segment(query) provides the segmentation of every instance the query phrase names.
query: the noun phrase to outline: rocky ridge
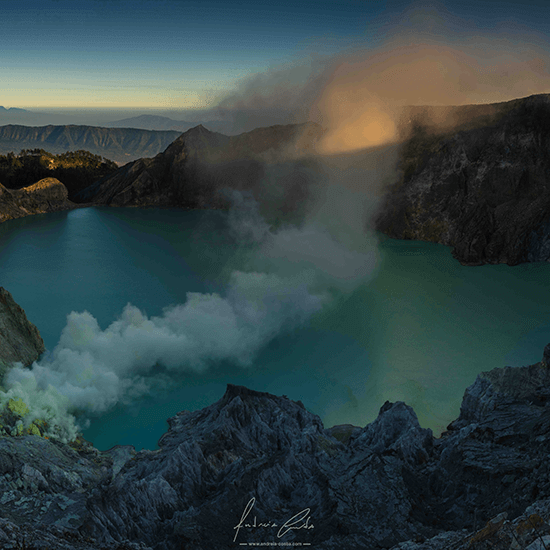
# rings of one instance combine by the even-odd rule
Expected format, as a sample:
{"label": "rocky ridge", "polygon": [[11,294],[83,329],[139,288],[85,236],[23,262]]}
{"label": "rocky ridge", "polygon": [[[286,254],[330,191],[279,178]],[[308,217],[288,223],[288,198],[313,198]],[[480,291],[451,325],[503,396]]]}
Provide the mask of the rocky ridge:
{"label": "rocky ridge", "polygon": [[[417,107],[406,109],[401,119],[400,175],[388,189],[375,222],[375,228],[393,238],[425,240],[452,246],[455,257],[464,264],[503,263],[512,264],[550,260],[550,163],[549,159],[550,95],[543,94],[500,104],[456,107]],[[313,169],[315,143],[323,134],[323,129],[315,123],[298,125],[272,126],[233,136],[212,132],[200,125],[185,132],[154,157],[135,160],[78,193],[73,201],[114,206],[160,206],[190,208],[226,208],[230,203],[223,189],[252,190],[273,211],[284,217],[290,211],[307,208],[309,188],[322,174],[323,170]],[[27,206],[14,215],[13,201],[5,189],[0,188],[0,201],[9,203],[8,213],[1,220],[19,216]],[[67,147],[77,139],[71,134],[81,127],[68,127],[57,135]],[[51,211],[51,205],[35,205],[27,213]],[[115,142],[121,147],[127,147],[126,141]]]}
{"label": "rocky ridge", "polygon": [[[400,116],[400,174],[389,187],[375,222],[375,228],[393,238],[424,240],[452,246],[454,256],[464,264],[505,263],[512,265],[519,263],[550,260],[550,153],[550,95],[542,94],[499,104],[452,107],[415,107],[404,109]],[[227,198],[219,193],[224,189],[249,190],[259,196],[268,196],[273,211],[284,212],[305,206],[310,183],[305,169],[313,163],[315,143],[323,134],[323,129],[315,123],[300,125],[272,126],[229,137],[198,126],[187,131],[154,158],[136,160],[84,190],[78,200],[113,206],[177,206],[187,208],[218,208],[228,206]],[[266,172],[267,165],[275,176],[270,179]],[[280,169],[285,163],[293,167]]]}
{"label": "rocky ridge", "polygon": [[509,549],[531,548],[550,532],[550,469],[547,459],[550,448],[550,344],[540,363],[522,368],[501,367],[481,374],[466,391],[459,417],[438,440],[419,424],[414,411],[404,403],[384,403],[376,420],[363,428],[343,425],[328,429],[299,402],[230,384],[221,400],[195,413],[184,411],[168,420],[169,429],[159,442],[160,450],[135,452],[132,447],[117,447],[101,453],[81,439],[68,445],[34,435],[0,438],[0,540],[5,548],[148,548],[156,550],[220,550],[261,543],[309,544],[322,550],[395,548],[403,550],[504,548]]}
{"label": "rocky ridge", "polygon": [[80,206],[68,200],[68,190],[60,181],[55,178],[45,178],[30,186],[19,189],[8,189],[0,184],[0,223],[12,219],[20,218],[31,215],[71,209]]}
{"label": "rocky ridge", "polygon": [[514,265],[521,262],[550,261],[550,95],[544,94],[482,108],[473,106],[461,116],[455,115],[456,126],[430,127],[425,116],[414,123],[413,135],[404,144],[401,157],[402,174],[398,182],[390,188],[376,223],[377,229],[394,238],[430,241],[452,246],[454,255],[462,264],[473,265],[504,263]]}

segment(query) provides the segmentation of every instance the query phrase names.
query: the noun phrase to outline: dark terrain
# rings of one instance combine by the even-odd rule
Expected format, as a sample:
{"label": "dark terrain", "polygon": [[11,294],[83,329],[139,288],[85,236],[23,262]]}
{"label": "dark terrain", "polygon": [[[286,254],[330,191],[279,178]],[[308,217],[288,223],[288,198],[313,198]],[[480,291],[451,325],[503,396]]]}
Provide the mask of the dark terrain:
{"label": "dark terrain", "polygon": [[[404,110],[400,122],[400,138],[397,171],[385,189],[385,196],[375,221],[375,228],[393,238],[424,240],[452,246],[454,256],[463,264],[503,263],[514,264],[550,260],[550,95],[539,95],[504,103],[455,107],[415,107]],[[315,143],[323,136],[323,129],[312,123],[305,125],[272,126],[229,137],[199,126],[184,133],[163,152],[151,159],[139,159],[97,182],[79,195],[79,200],[114,206],[178,206],[186,208],[219,208],[228,204],[221,190],[228,189],[249,190],[258,197],[266,192],[266,186],[259,185],[269,171],[284,173],[269,189],[280,187],[280,192],[269,197],[273,211],[285,212],[302,207],[308,199],[308,189],[314,179],[307,174],[313,166],[336,164],[337,160],[315,156]]]}
{"label": "dark terrain", "polygon": [[429,118],[420,116],[414,121],[412,135],[403,145],[398,181],[390,188],[376,223],[378,229],[393,238],[425,240],[453,246],[453,254],[462,264],[506,263],[511,265],[526,262],[550,260],[550,95],[539,95],[502,104],[456,108],[455,125],[441,129],[430,125]]}
{"label": "dark terrain", "polygon": [[[540,363],[520,368],[496,368],[481,374],[466,391],[459,416],[438,439],[428,429],[422,429],[412,408],[401,402],[383,404],[377,419],[364,427],[346,425],[325,429],[320,419],[299,402],[229,384],[223,398],[198,412],[183,411],[168,420],[169,430],[159,439],[160,450],[135,452],[134,447],[117,447],[101,453],[80,437],[65,444],[56,438],[41,419],[31,419],[24,401],[11,398],[0,413],[0,544],[6,549],[90,549],[221,550],[239,547],[241,543],[307,543],[322,550],[372,550],[386,548],[417,550],[522,548],[550,533],[550,468],[547,458],[550,451],[550,344]],[[40,354],[40,340],[36,331],[2,288],[0,303],[0,322],[11,331],[11,341]]]}
{"label": "dark terrain", "polygon": [[228,206],[227,199],[219,192],[229,189],[257,191],[268,165],[289,163],[292,167],[276,184],[284,190],[280,198],[281,203],[272,205],[274,209],[289,208],[302,183],[300,172],[306,170],[308,160],[302,156],[310,150],[313,154],[315,141],[322,135],[322,127],[312,123],[300,125],[275,126],[267,128],[261,128],[236,136],[228,136],[210,131],[201,125],[189,130],[176,139],[165,151],[150,159],[140,159],[125,166],[112,175],[101,179],[78,195],[79,200],[112,206],[177,206],[185,208],[216,208]]}
{"label": "dark terrain", "polygon": [[10,153],[6,155],[0,155],[0,182],[9,189],[20,189],[32,185],[38,181],[47,178],[54,178],[62,181],[67,189],[69,199],[74,200],[76,194],[100,178],[115,172],[118,167],[113,161],[83,150],[71,151],[55,155],[47,152],[42,149],[21,150],[17,155]]}
{"label": "dark terrain", "polygon": [[[550,344],[538,364],[513,368],[490,364],[465,392],[460,415],[439,438],[419,426],[415,412],[403,402],[382,404],[378,419],[364,427],[344,425],[328,428],[299,402],[230,384],[223,398],[198,412],[182,412],[168,420],[169,429],[159,442],[160,450],[135,452],[132,447],[117,447],[101,453],[80,437],[66,443],[50,435],[52,427],[28,415],[24,402],[9,398],[0,415],[0,548],[204,550],[238,548],[240,543],[301,542],[321,550],[388,549],[415,550],[522,549],[539,540],[550,546]],[[445,124],[434,108],[413,108],[402,129],[400,171],[379,212],[378,227],[393,237],[429,240],[453,246],[455,257],[467,264],[550,260],[550,200],[546,182],[550,173],[547,136],[550,129],[548,96],[537,96],[500,105],[463,107],[444,113]],[[253,191],[267,165],[287,166],[277,209],[294,208],[298,197],[306,201],[310,155],[323,131],[317,125],[266,127],[231,138],[199,126],[188,131],[152,159],[140,159],[99,180],[78,195],[78,200],[114,206],[227,207],[227,200],[219,192],[227,187]],[[12,361],[32,362],[43,351],[40,335],[3,288],[0,294],[0,350],[3,370]],[[1,214],[10,217],[79,206],[67,201],[68,191],[59,181],[49,179],[18,190],[0,189]],[[279,529],[293,517],[292,530]]]}

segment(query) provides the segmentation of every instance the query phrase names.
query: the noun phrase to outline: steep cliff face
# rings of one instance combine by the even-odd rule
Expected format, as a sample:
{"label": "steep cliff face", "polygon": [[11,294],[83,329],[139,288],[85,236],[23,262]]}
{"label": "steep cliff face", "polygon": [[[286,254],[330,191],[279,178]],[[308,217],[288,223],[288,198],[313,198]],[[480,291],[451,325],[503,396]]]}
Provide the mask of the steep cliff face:
{"label": "steep cliff face", "polygon": [[68,192],[65,186],[58,180],[54,178],[45,178],[30,186],[15,190],[5,188],[0,183],[0,223],[12,219],[38,214],[71,209],[79,206],[68,200]]}
{"label": "steep cliff face", "polygon": [[250,189],[261,179],[265,163],[281,161],[311,150],[314,143],[323,132],[320,126],[312,124],[277,126],[259,129],[237,136],[230,137],[210,131],[200,125],[182,134],[162,153],[151,159],[141,159],[123,167],[113,175],[100,180],[79,194],[79,200],[114,206],[176,206],[190,208],[221,207],[227,203],[226,199],[217,193],[222,189]]}
{"label": "steep cliff face", "polygon": [[0,381],[8,366],[15,362],[21,362],[25,365],[29,365],[38,358],[40,354],[44,352],[45,348],[44,343],[37,328],[28,320],[23,309],[14,301],[10,293],[0,286]]}
{"label": "steep cliff face", "polygon": [[542,362],[528,367],[496,369],[480,375],[466,391],[460,416],[438,440],[419,425],[414,411],[402,402],[384,404],[377,419],[365,427],[341,426],[326,430],[318,417],[289,399],[230,385],[220,401],[200,411],[180,413],[169,420],[169,430],[159,441],[160,450],[135,452],[132,447],[117,447],[102,454],[81,440],[69,445],[31,435],[0,438],[0,541],[31,544],[49,544],[59,548],[132,548],[205,550],[233,548],[249,543],[307,544],[325,550],[390,548],[411,550],[485,548],[525,548],[550,528],[550,469],[547,459],[550,448],[550,347],[546,349]]}
{"label": "steep cliff face", "polygon": [[505,263],[512,265],[528,261],[545,261],[550,259],[550,95],[539,95],[493,107],[491,113],[472,110],[470,123],[466,115],[457,118],[458,127],[441,132],[419,124],[411,139],[404,144],[401,157],[402,178],[389,191],[377,221],[377,228],[392,237],[437,242],[452,246],[454,256],[464,264]]}

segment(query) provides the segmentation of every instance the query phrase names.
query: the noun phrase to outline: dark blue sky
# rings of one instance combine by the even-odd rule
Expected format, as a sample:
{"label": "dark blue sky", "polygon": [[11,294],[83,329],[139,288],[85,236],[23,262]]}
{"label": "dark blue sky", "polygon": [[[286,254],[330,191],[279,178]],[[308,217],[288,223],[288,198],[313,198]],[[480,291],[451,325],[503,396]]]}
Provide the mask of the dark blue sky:
{"label": "dark blue sky", "polygon": [[0,5],[1,83],[0,105],[11,107],[102,107],[172,109],[210,106],[257,74],[290,66],[306,67],[311,59],[321,59],[359,49],[367,50],[402,32],[413,36],[420,32],[447,41],[488,34],[524,41],[527,34],[546,50],[550,19],[547,3],[468,1],[427,3],[373,0],[252,2],[247,0],[221,1],[127,0],[49,0],[14,2],[7,0]]}

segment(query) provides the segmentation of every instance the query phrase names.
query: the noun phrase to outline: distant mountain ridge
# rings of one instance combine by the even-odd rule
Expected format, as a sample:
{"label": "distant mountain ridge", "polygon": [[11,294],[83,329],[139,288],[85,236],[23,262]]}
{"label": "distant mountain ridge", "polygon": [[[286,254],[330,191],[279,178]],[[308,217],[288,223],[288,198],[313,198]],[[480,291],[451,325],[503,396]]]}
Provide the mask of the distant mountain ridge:
{"label": "distant mountain ridge", "polygon": [[[146,114],[114,121],[104,124],[105,127],[114,128],[134,128],[160,131],[169,130],[184,132],[200,124],[212,131],[221,133],[232,136],[237,135],[249,130],[239,129],[240,125],[235,123],[231,117],[221,118],[217,118],[215,114],[206,112],[202,114],[202,118],[197,119],[197,113],[192,114],[194,122],[173,119],[168,117],[157,115],[150,115]],[[258,125],[268,127],[269,123]]]}
{"label": "distant mountain ridge", "polygon": [[0,112],[5,112],[20,113],[24,113],[28,112],[26,109],[16,108],[15,107],[7,108],[0,106]]}
{"label": "distant mountain ridge", "polygon": [[184,132],[197,124],[191,122],[175,120],[167,117],[156,115],[143,115],[127,118],[107,124],[107,127],[118,128],[132,128],[161,131],[168,130]]}
{"label": "distant mountain ridge", "polygon": [[90,152],[110,159],[120,164],[124,164],[142,157],[151,157],[166,149],[181,133],[177,131],[156,131],[122,128],[108,128],[80,125],[75,125],[34,127],[10,124],[0,127],[0,153],[5,154],[11,152],[17,153],[22,149],[28,149],[41,148],[55,154],[78,150],[86,150]]}

